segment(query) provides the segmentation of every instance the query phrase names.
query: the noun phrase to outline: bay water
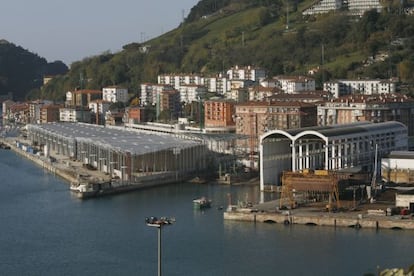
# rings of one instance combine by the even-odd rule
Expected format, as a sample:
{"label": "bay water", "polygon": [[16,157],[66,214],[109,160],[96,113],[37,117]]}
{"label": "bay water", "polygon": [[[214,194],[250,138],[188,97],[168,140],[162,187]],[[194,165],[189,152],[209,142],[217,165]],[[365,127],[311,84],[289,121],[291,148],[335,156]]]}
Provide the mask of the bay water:
{"label": "bay water", "polygon": [[[406,267],[414,264],[414,231],[406,231],[339,228],[312,226],[270,224],[229,221],[223,221],[223,212],[230,199],[233,203],[246,200],[257,202],[261,196],[258,187],[184,183],[142,190],[130,193],[85,200],[79,200],[70,193],[68,183],[38,167],[11,151],[0,150],[0,275],[157,275],[157,229],[145,225],[145,217],[154,216],[176,217],[176,223],[162,228],[162,275],[363,275],[369,273],[375,274],[383,268]],[[193,209],[192,199],[205,195],[213,200],[212,208],[202,211]]]}

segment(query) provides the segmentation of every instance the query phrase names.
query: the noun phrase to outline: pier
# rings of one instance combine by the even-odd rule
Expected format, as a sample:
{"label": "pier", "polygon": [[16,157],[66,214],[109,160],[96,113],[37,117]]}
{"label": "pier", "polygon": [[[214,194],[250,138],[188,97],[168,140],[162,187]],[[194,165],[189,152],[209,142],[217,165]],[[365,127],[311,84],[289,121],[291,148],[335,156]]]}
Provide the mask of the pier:
{"label": "pier", "polygon": [[[290,226],[296,224],[301,225],[320,226],[343,227],[347,227],[359,229],[369,228],[374,229],[401,229],[414,230],[414,219],[411,215],[406,216],[398,215],[388,216],[379,209],[374,211],[372,210],[345,211],[341,212],[326,212],[316,209],[307,207],[289,210],[266,210],[260,209],[260,204],[252,208],[240,208],[236,206],[230,206],[223,215],[225,220],[233,220],[257,223],[276,223]],[[276,206],[277,204],[265,203],[266,206]]]}

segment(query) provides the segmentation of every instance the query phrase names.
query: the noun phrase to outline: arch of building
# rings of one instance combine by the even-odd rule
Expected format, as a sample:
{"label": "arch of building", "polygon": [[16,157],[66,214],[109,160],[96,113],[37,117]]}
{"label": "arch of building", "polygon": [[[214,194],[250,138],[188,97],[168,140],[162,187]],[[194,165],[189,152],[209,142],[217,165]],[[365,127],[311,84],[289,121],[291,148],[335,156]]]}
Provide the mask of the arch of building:
{"label": "arch of building", "polygon": [[366,170],[374,169],[373,168],[376,149],[379,158],[395,150],[407,150],[408,146],[408,133],[407,128],[404,124],[394,121],[381,123],[361,122],[349,124],[297,129],[291,130],[273,130],[263,134],[260,138],[260,189],[265,191],[265,186],[276,185],[280,185],[282,175],[283,171],[297,171],[308,169],[339,170],[348,168],[359,167]]}

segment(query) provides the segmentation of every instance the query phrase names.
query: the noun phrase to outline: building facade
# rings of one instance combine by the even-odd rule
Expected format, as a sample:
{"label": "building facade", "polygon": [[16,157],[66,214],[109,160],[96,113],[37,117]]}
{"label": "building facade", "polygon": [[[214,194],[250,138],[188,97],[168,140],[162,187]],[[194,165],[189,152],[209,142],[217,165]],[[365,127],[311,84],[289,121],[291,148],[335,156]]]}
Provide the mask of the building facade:
{"label": "building facade", "polygon": [[242,104],[237,104],[235,112],[236,124],[236,133],[248,136],[249,137],[249,145],[246,147],[252,149],[257,152],[258,141],[259,137],[270,130],[279,129],[294,129],[304,127],[316,126],[317,122],[317,108],[314,104],[298,102],[250,102]]}
{"label": "building facade", "polygon": [[211,99],[204,102],[204,111],[205,117],[204,122],[206,130],[209,129],[218,129],[220,128],[229,130],[234,130],[235,124],[234,119],[235,109],[235,105],[234,101],[219,99]]}
{"label": "building facade", "polygon": [[229,80],[244,80],[259,81],[266,78],[266,72],[264,69],[252,66],[248,66],[240,67],[236,65],[228,70],[227,71],[227,75]]}
{"label": "building facade", "polygon": [[129,99],[128,94],[128,89],[116,86],[111,86],[113,87],[106,87],[102,89],[102,99],[105,101],[114,103],[118,102],[127,103]]}
{"label": "building facade", "polygon": [[261,191],[268,185],[280,185],[280,179],[283,171],[301,171],[305,169],[335,171],[350,168],[355,168],[367,172],[379,171],[379,163],[375,164],[375,155],[380,159],[393,151],[406,151],[408,147],[407,127],[400,122],[390,121],[391,122],[377,123],[365,122],[350,124],[290,130],[272,130],[260,137],[260,154],[261,166],[260,171]]}
{"label": "building facade", "polygon": [[392,94],[396,92],[396,82],[393,80],[377,80],[368,79],[364,80],[339,80],[327,82],[323,83],[324,91],[330,92],[333,96],[337,98],[345,95],[349,95],[357,93],[365,95],[384,94]]}
{"label": "building facade", "polygon": [[290,94],[303,92],[308,91],[315,91],[315,80],[312,78],[304,76],[276,76],[275,79],[278,87],[281,89],[286,93]]}
{"label": "building facade", "polygon": [[175,88],[171,85],[167,84],[160,84],[145,83],[141,84],[141,96],[140,101],[142,106],[151,105],[156,105],[157,101],[159,101],[159,95],[164,91],[173,91],[174,89]]}
{"label": "building facade", "polygon": [[375,95],[371,96],[363,95],[354,95],[341,97],[337,99],[333,99],[322,104],[318,105],[318,125],[323,126],[340,124],[344,124],[363,121],[379,122],[396,121],[403,123],[408,127],[408,136],[414,136],[414,99],[408,97],[404,95],[393,94],[389,95],[385,94],[386,95]]}
{"label": "building facade", "polygon": [[381,12],[383,8],[379,0],[318,0],[310,5],[310,6],[305,8],[302,13],[304,15],[313,15],[320,14],[342,10],[348,10],[348,15],[355,16],[362,16],[365,12],[374,9],[378,11],[376,12]]}
{"label": "building facade", "polygon": [[69,91],[66,94],[66,106],[69,107],[87,107],[91,101],[102,99],[102,91],[98,90],[78,90],[73,92]]}
{"label": "building facade", "polygon": [[161,112],[165,111],[169,112],[170,116],[170,119],[174,119],[179,117],[178,116],[181,110],[180,95],[180,93],[176,90],[168,90],[170,91],[165,91],[161,92],[160,98],[159,111]]}
{"label": "building facade", "polygon": [[180,96],[180,100],[182,103],[186,103],[197,102],[204,98],[207,91],[206,87],[198,85],[182,85],[179,89]]}
{"label": "building facade", "polygon": [[59,109],[62,107],[59,105],[47,104],[49,105],[45,105],[40,108],[40,118],[39,123],[43,123],[58,122],[59,120]]}

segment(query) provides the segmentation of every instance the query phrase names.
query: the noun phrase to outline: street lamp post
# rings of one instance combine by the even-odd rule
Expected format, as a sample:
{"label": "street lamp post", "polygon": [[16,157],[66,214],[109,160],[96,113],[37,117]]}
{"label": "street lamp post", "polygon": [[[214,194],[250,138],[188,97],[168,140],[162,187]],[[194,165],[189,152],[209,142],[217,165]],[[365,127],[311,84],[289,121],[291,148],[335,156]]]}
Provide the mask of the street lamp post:
{"label": "street lamp post", "polygon": [[158,229],[158,276],[162,276],[162,264],[161,266],[162,260],[162,252],[161,233],[161,229],[165,226],[173,224],[175,221],[175,219],[171,218],[162,217],[158,219],[157,217],[152,217],[144,219],[147,225],[147,226],[154,227]]}

